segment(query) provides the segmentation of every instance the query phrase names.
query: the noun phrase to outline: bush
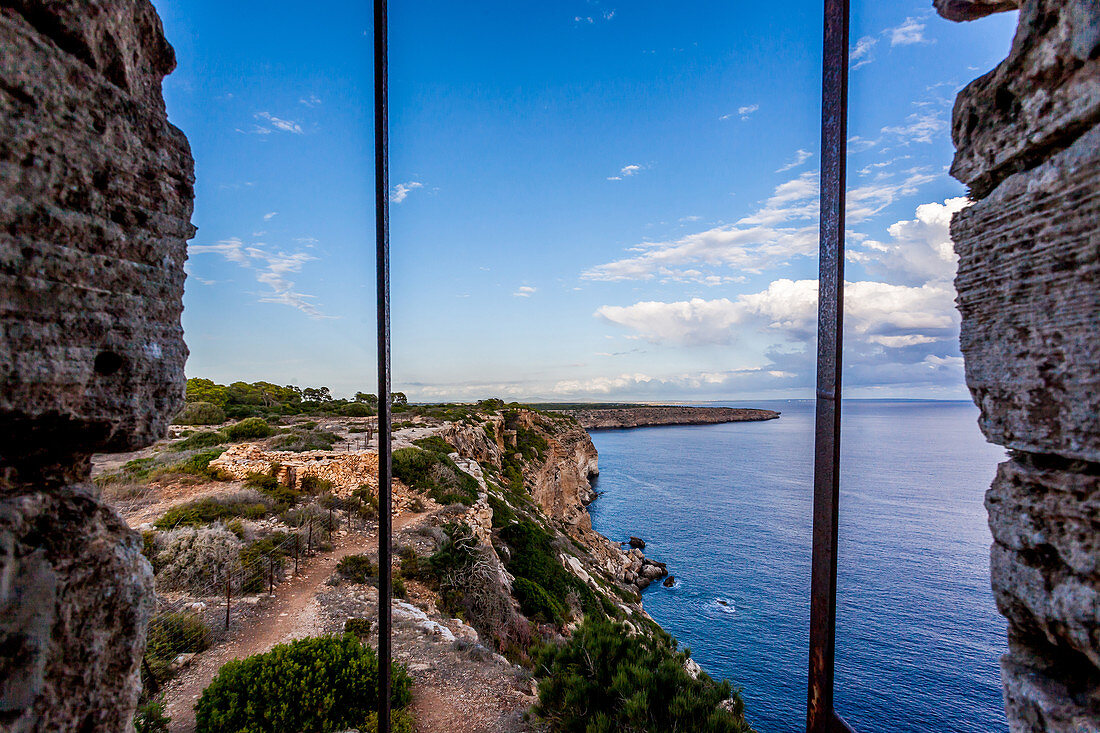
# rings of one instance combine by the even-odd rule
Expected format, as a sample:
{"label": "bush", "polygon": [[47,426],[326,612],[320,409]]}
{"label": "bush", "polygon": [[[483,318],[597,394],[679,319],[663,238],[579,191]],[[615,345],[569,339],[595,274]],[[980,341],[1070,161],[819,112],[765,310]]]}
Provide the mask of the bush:
{"label": "bush", "polygon": [[179,654],[201,652],[210,646],[212,638],[211,631],[198,614],[183,612],[164,612],[153,617],[148,626],[146,653],[151,658],[171,662]]}
{"label": "bush", "polygon": [[230,440],[237,441],[266,438],[272,435],[273,431],[269,424],[263,419],[259,417],[249,417],[233,425],[224,428],[223,431]]}
{"label": "bush", "polygon": [[[604,620],[587,619],[564,646],[548,646],[540,656],[536,668],[539,699],[534,711],[548,723],[551,732],[610,733],[614,731],[698,731],[702,733],[752,733],[743,716],[743,701],[726,680],[718,684],[703,672],[694,680],[683,667],[688,654],[676,652],[675,643],[668,635],[633,635],[625,625]],[[733,696],[733,712],[722,711],[718,705]]]}
{"label": "bush", "polygon": [[339,415],[349,417],[367,417],[377,414],[375,410],[362,403],[351,403],[340,406],[337,411]]}
{"label": "bush", "polygon": [[219,424],[226,421],[225,412],[219,407],[209,402],[197,401],[187,403],[174,419],[172,423],[180,425],[202,425]]}
{"label": "bush", "polygon": [[182,440],[172,445],[172,450],[179,451],[210,447],[222,444],[228,441],[228,437],[223,433],[219,431],[201,431],[193,433]]}
{"label": "bush", "polygon": [[403,599],[407,597],[407,591],[404,582],[404,580],[400,575],[394,574],[391,581],[392,589],[392,596]]}
{"label": "bush", "polygon": [[378,574],[378,569],[375,563],[365,554],[349,555],[341,559],[336,567],[336,572],[350,582],[363,584],[377,582]]}
{"label": "bush", "polygon": [[294,452],[300,452],[318,450],[331,451],[335,442],[339,439],[337,435],[324,431],[291,429],[276,441],[273,449]]}
{"label": "bush", "polygon": [[[377,701],[377,658],[373,650],[350,633],[339,637],[306,638],[275,646],[270,652],[228,662],[202,694],[195,708],[197,733],[226,733],[264,731],[334,731],[367,726]],[[403,666],[393,664],[391,704],[396,711],[405,708],[411,700],[411,681]]]}
{"label": "bush", "polygon": [[156,563],[161,569],[157,576],[157,591],[185,591],[200,595],[223,595],[227,577],[234,578],[240,571],[239,554],[242,542],[225,527],[216,525],[211,527],[193,528],[187,527],[159,533],[156,539],[157,550]]}
{"label": "bush", "polygon": [[441,504],[461,503],[469,506],[476,501],[480,485],[473,477],[460,470],[452,460],[442,453],[414,448],[403,448],[392,453],[393,475],[415,490],[427,494]]}
{"label": "bush", "polygon": [[413,441],[414,445],[424,450],[439,453],[446,455],[455,452],[455,448],[448,443],[441,437],[437,435],[419,439]]}
{"label": "bush", "polygon": [[136,709],[133,721],[135,733],[168,733],[169,729],[170,719],[165,713],[165,702],[163,697],[149,699],[140,704]]}
{"label": "bush", "polygon": [[302,476],[299,482],[300,491],[312,495],[316,495],[327,492],[332,490],[333,484],[329,481],[312,474],[307,474]]}
{"label": "bush", "polygon": [[163,470],[167,472],[173,471],[195,475],[214,480],[221,480],[222,476],[218,470],[212,469],[209,464],[224,453],[225,448],[215,448],[195,454],[175,465]]}
{"label": "bush", "polygon": [[204,497],[171,508],[160,518],[153,523],[157,529],[171,529],[184,526],[200,526],[222,520],[240,517],[254,520],[266,516],[272,509],[272,502],[254,491],[243,491],[232,494],[214,497]]}
{"label": "bush", "polygon": [[261,592],[268,588],[273,573],[275,582],[281,582],[284,559],[288,553],[286,542],[289,536],[280,532],[276,532],[271,535],[251,542],[240,551],[240,561],[244,574],[241,592]]}
{"label": "bush", "polygon": [[367,618],[349,618],[345,621],[344,632],[353,634],[361,639],[366,639],[370,634],[372,626],[372,621]]}
{"label": "bush", "polygon": [[534,582],[522,577],[517,577],[513,584],[513,591],[515,596],[520,603],[523,613],[530,619],[546,623],[562,623],[567,612],[565,608],[553,598],[549,594],[543,587]]}

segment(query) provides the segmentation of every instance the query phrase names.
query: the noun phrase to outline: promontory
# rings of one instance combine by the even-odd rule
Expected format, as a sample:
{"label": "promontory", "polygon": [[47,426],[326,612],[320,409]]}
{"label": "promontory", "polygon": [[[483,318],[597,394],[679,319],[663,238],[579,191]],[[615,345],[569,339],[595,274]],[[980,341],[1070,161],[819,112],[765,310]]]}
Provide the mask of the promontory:
{"label": "promontory", "polygon": [[762,421],[780,418],[780,412],[760,409],[717,407],[661,406],[639,406],[635,407],[593,408],[570,409],[561,411],[577,420],[584,429],[610,429],[668,425],[694,425],[749,421]]}

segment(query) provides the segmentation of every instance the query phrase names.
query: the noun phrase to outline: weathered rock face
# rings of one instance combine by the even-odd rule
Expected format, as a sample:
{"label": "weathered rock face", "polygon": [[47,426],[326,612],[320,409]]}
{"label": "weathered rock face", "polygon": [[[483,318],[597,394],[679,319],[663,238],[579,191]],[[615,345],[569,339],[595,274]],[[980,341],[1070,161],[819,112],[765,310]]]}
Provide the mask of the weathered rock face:
{"label": "weathered rock face", "polygon": [[87,481],[90,453],[144,447],[160,436],[182,400],[183,369],[186,353],[180,323],[187,239],[192,235],[193,164],[185,137],[168,123],[159,84],[176,62],[148,0],[92,0],[80,3],[10,0],[0,8],[0,443],[4,446],[0,461],[0,729],[16,731],[127,730],[140,688],[138,672],[152,596],[152,578],[137,536],[101,502]]}
{"label": "weathered rock face", "polygon": [[[970,186],[975,203],[954,216],[951,231],[960,260],[956,283],[962,320],[961,343],[969,388],[981,411],[980,426],[989,440],[1016,451],[1000,468],[986,499],[994,542],[991,554],[992,585],[998,607],[1009,621],[1009,653],[1001,660],[1007,713],[1012,731],[1100,731],[1100,285],[1100,22],[1100,4],[1086,0],[1022,0],[1017,34],[1009,58],[964,89],[956,101],[952,129],[957,152],[951,173]],[[1013,5],[992,0],[937,0],[936,6],[946,18],[969,19]]]}
{"label": "weathered rock face", "polygon": [[547,439],[548,453],[535,473],[533,481],[529,487],[532,496],[548,516],[569,525],[591,530],[591,519],[585,507],[597,496],[590,482],[590,477],[598,473],[598,455],[588,433],[574,422],[559,422],[554,430],[546,430],[535,418],[534,413],[524,413],[519,420],[524,426],[538,431]]}

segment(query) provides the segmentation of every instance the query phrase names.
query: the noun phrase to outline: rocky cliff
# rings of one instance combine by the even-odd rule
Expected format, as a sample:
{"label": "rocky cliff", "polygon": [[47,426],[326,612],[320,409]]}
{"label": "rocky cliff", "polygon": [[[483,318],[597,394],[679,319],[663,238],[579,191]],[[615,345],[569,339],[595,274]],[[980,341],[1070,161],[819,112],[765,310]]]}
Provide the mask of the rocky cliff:
{"label": "rocky cliff", "polygon": [[573,418],[585,429],[610,429],[668,425],[690,425],[769,420],[779,418],[781,413],[769,410],[716,407],[650,406],[644,407],[566,410],[561,412]]}

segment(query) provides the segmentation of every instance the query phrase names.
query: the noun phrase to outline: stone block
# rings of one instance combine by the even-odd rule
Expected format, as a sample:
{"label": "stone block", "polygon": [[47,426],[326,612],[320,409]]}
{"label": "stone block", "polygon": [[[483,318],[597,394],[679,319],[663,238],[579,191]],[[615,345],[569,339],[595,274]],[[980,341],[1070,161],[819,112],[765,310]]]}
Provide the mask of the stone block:
{"label": "stone block", "polygon": [[[1009,56],[992,71],[970,83],[957,97],[952,120],[952,135],[957,151],[950,173],[970,187],[975,198],[985,198],[1005,177],[1036,166],[1100,120],[1100,59],[1096,58],[1100,41],[1100,5],[1093,0],[1023,0],[1018,27]],[[939,0],[936,7],[960,17],[1010,3]]]}
{"label": "stone block", "polygon": [[0,16],[0,432],[7,456],[48,465],[55,457],[139,448],[160,437],[182,400],[183,368],[187,354],[180,323],[187,239],[192,236],[193,163],[185,136],[167,121],[159,82],[175,63],[152,6],[144,0],[99,0],[83,3],[42,0],[7,2]]}
{"label": "stone block", "polygon": [[0,648],[0,729],[11,732],[128,731],[140,689],[139,666],[145,643],[145,631],[153,600],[153,576],[141,552],[141,539],[116,514],[97,500],[93,486],[81,485],[60,490],[30,493],[0,500]]}
{"label": "stone block", "polygon": [[965,362],[967,384],[981,412],[980,425],[990,442],[1023,451],[1055,454],[1068,458],[1100,462],[1100,305],[1100,150],[1100,128],[1094,128],[1043,164],[1005,179],[990,196],[957,213],[950,229],[960,259],[956,281],[958,306],[962,316],[960,343]]}

